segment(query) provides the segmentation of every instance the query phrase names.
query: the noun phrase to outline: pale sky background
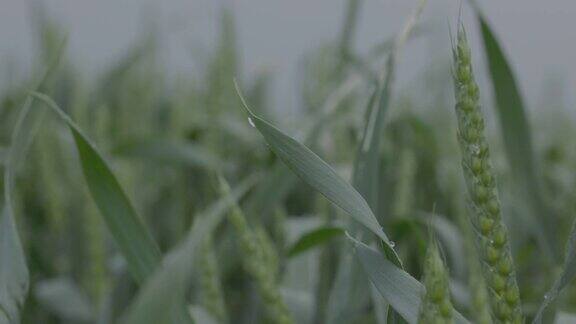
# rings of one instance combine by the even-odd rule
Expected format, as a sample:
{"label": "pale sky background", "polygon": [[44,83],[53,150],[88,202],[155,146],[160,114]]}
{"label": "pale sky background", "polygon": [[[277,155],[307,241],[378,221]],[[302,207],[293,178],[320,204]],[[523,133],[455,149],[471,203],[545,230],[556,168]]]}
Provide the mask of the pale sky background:
{"label": "pale sky background", "polygon": [[[164,63],[169,72],[194,75],[199,71],[192,56],[200,53],[209,54],[217,34],[219,8],[224,4],[231,5],[235,13],[244,75],[250,75],[259,69],[266,68],[275,74],[274,91],[277,106],[288,109],[298,103],[295,97],[297,65],[303,54],[324,41],[334,39],[339,31],[345,7],[345,0],[295,0],[285,1],[263,0],[159,0],[35,0],[44,4],[49,14],[69,32],[69,55],[77,65],[83,65],[88,72],[97,72],[117,58],[137,39],[146,16],[153,16],[161,30]],[[493,0],[479,1],[501,41],[516,73],[530,109],[545,109],[537,106],[546,80],[554,79],[562,81],[563,87],[557,91],[575,109],[576,96],[576,0]],[[0,76],[11,70],[23,75],[33,58],[33,44],[29,9],[31,0],[0,0]],[[413,42],[407,47],[398,71],[402,83],[414,77],[417,71],[431,62],[433,55],[449,54],[448,22],[454,22],[459,12],[460,0],[429,0],[422,19],[433,22],[436,30],[433,36]],[[398,32],[407,16],[415,6],[417,0],[363,0],[360,25],[356,37],[356,47],[361,50]],[[464,5],[464,21],[472,34],[473,50],[480,54],[481,47],[476,34],[470,8]],[[432,55],[430,47],[438,48]],[[477,59],[480,63],[484,60],[480,55]]]}

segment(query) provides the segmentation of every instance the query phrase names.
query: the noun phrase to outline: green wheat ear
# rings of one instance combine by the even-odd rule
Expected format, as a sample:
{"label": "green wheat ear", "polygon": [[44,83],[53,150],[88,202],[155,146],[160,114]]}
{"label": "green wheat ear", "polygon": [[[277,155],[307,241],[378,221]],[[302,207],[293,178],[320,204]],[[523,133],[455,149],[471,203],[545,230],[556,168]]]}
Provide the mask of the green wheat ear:
{"label": "green wheat ear", "polygon": [[492,322],[488,292],[485,281],[482,274],[481,265],[475,246],[474,241],[475,237],[473,229],[467,219],[468,212],[463,202],[455,199],[455,208],[459,225],[462,231],[464,250],[466,254],[466,259],[468,267],[468,282],[471,299],[471,312],[474,322],[478,324],[491,324]]}
{"label": "green wheat ear", "polygon": [[483,266],[483,274],[488,287],[493,315],[494,323],[522,323],[521,303],[509,243],[508,232],[502,220],[500,203],[498,198],[494,173],[491,166],[488,146],[485,136],[484,119],[481,112],[479,101],[479,90],[473,76],[471,61],[471,54],[464,28],[460,26],[457,37],[457,45],[453,48],[454,60],[454,78],[456,98],[456,112],[458,124],[458,137],[461,149],[464,174],[470,199],[471,213],[471,219],[475,232],[477,247]]}
{"label": "green wheat ear", "polygon": [[435,239],[431,239],[430,245],[427,251],[424,264],[424,283],[426,290],[422,300],[418,322],[420,324],[430,324],[443,323],[448,324],[453,323],[452,312],[453,307],[451,301],[449,287],[449,277],[439,250],[438,245]]}
{"label": "green wheat ear", "polygon": [[205,307],[214,317],[220,323],[228,323],[228,316],[222,291],[222,287],[219,272],[216,256],[213,247],[212,236],[208,234],[201,247],[201,262],[199,263],[201,271],[200,276],[200,280],[202,296],[202,303]]}
{"label": "green wheat ear", "polygon": [[[263,240],[262,233],[258,234],[251,229],[241,208],[235,202],[231,202],[231,209],[228,214],[228,218],[234,229],[238,237],[242,254],[242,259],[245,270],[253,278],[256,283],[258,290],[269,316],[269,322],[280,324],[290,324],[294,322],[282,297],[277,282],[277,266],[271,267],[270,265],[276,256],[271,250],[273,246],[262,247]],[[220,189],[223,196],[229,195],[230,191],[230,187],[224,178],[219,177]]]}

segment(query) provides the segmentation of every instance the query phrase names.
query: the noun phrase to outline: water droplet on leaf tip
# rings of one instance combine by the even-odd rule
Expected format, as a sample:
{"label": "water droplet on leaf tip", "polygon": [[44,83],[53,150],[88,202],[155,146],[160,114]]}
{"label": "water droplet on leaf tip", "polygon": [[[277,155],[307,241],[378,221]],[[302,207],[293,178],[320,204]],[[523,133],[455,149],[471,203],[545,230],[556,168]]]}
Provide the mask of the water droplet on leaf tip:
{"label": "water droplet on leaf tip", "polygon": [[478,155],[480,152],[480,147],[478,145],[474,144],[472,146],[471,144],[471,149],[473,153],[473,154]]}

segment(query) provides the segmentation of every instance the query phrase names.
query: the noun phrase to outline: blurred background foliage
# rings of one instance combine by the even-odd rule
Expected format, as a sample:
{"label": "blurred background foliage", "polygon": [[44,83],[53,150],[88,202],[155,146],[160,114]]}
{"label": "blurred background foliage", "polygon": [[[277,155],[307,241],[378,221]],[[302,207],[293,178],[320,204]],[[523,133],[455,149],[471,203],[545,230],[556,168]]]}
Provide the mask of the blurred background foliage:
{"label": "blurred background foliage", "polygon": [[[372,52],[360,55],[352,50],[357,1],[351,1],[339,37],[309,50],[301,61],[299,84],[303,109],[293,114],[280,113],[271,106],[270,84],[274,76],[267,72],[254,75],[240,75],[234,12],[222,9],[217,43],[201,64],[205,68],[200,78],[170,77],[163,72],[156,53],[158,47],[155,33],[146,33],[124,56],[95,78],[84,75],[64,57],[41,90],[49,95],[75,120],[104,154],[126,192],[163,251],[171,250],[184,236],[196,216],[220,197],[215,174],[221,171],[231,183],[239,183],[246,175],[258,172],[265,178],[241,202],[251,227],[264,239],[277,257],[278,282],[286,302],[298,323],[325,322],[329,304],[345,239],[337,232],[322,244],[300,253],[291,253],[293,245],[303,234],[319,227],[343,227],[339,212],[285,168],[251,127],[242,110],[232,80],[238,80],[252,108],[290,134],[298,137],[349,180],[362,132],[365,106],[391,51],[390,41],[374,45]],[[26,161],[20,167],[16,193],[16,222],[23,242],[31,278],[30,293],[22,311],[22,323],[108,323],[121,314],[137,290],[86,188],[71,137],[61,122],[46,113]],[[448,48],[444,54],[401,89],[393,86],[380,149],[381,158],[380,173],[381,194],[377,199],[377,218],[395,244],[407,271],[417,278],[422,277],[428,227],[435,229],[446,255],[455,305],[465,313],[471,312],[466,232],[461,221],[467,211],[456,138]],[[566,109],[557,99],[551,83],[551,95],[542,97],[537,111],[528,116],[535,142],[535,160],[542,183],[543,199],[554,212],[558,242],[566,242],[576,210],[576,121],[565,113]],[[540,248],[524,217],[521,198],[515,196],[510,167],[506,161],[501,133],[492,117],[488,119],[489,139],[515,258],[525,313],[531,317],[560,269]],[[242,266],[230,223],[224,222],[213,234],[210,245],[218,270],[228,318],[234,323],[266,322],[260,298]],[[12,85],[0,94],[0,168],[4,164],[17,114],[33,82],[52,58],[67,33],[46,15],[39,14],[36,26],[36,64],[28,81]],[[190,290],[191,303],[201,305],[215,318],[223,318],[214,304],[206,305],[207,275],[199,273]],[[360,308],[341,309],[344,323],[367,323],[376,321],[371,300],[365,299]],[[563,311],[576,313],[576,287],[571,285],[558,304]],[[417,25],[412,37],[427,37],[424,23]],[[491,100],[485,100],[484,112],[492,111]],[[31,109],[43,109],[36,101]]]}

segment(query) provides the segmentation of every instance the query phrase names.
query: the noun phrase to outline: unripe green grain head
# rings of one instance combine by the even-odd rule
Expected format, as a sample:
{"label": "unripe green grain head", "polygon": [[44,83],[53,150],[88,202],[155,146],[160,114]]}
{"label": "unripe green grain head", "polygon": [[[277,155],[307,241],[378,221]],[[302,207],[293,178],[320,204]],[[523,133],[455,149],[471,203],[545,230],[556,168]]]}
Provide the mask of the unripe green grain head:
{"label": "unripe green grain head", "polygon": [[471,211],[470,215],[476,237],[476,244],[481,260],[483,277],[488,287],[493,318],[495,323],[521,323],[523,320],[519,295],[509,243],[507,230],[502,220],[494,173],[491,166],[488,145],[485,136],[485,129],[483,116],[480,108],[478,87],[474,79],[471,61],[471,53],[463,26],[458,29],[457,42],[453,49],[454,61],[453,71],[456,99],[456,112],[458,124],[458,135],[462,156],[462,164],[470,200]]}
{"label": "unripe green grain head", "polygon": [[424,264],[424,283],[426,291],[423,297],[420,312],[418,324],[453,323],[452,314],[452,306],[449,288],[449,276],[445,266],[436,241],[432,239],[427,252]]}

